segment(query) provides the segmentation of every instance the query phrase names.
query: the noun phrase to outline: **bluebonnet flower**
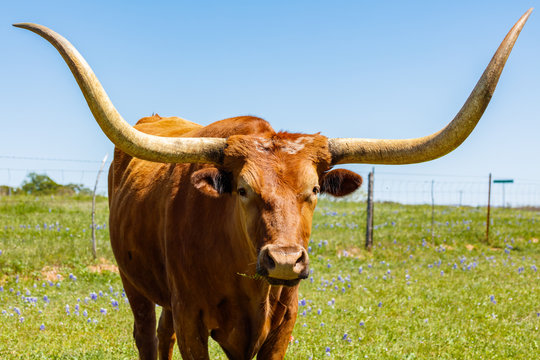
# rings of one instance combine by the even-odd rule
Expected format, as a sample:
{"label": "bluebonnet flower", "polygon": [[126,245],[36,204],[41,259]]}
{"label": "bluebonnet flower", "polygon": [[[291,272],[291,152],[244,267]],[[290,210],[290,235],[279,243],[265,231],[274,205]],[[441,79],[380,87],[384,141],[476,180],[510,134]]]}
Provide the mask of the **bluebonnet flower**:
{"label": "bluebonnet flower", "polygon": [[378,305],[379,308],[382,307],[382,302],[379,302]]}
{"label": "bluebonnet flower", "polygon": [[365,325],[364,321],[360,321],[359,324],[359,326],[364,326]]}
{"label": "bluebonnet flower", "polygon": [[307,300],[303,299],[299,301],[299,305],[302,306],[306,306],[306,301]]}
{"label": "bluebonnet flower", "polygon": [[86,317],[88,316],[88,314],[87,310],[84,310],[83,312],[83,316]]}
{"label": "bluebonnet flower", "polygon": [[17,315],[21,315],[21,314],[20,310],[16,307],[14,307],[13,310]]}
{"label": "bluebonnet flower", "polygon": [[90,295],[90,298],[93,300],[97,300],[97,296],[98,297],[96,293],[94,292],[93,291]]}
{"label": "bluebonnet flower", "polygon": [[100,311],[101,314],[106,315],[107,314],[107,310],[103,308],[101,308]]}
{"label": "bluebonnet flower", "polygon": [[114,299],[111,300],[111,305],[114,307],[118,307],[119,305],[118,301]]}
{"label": "bluebonnet flower", "polygon": [[69,277],[72,281],[76,281],[77,279],[77,277],[75,275],[71,274],[70,273]]}
{"label": "bluebonnet flower", "polygon": [[320,309],[318,309],[317,314],[320,315],[322,314],[322,310]]}
{"label": "bluebonnet flower", "polygon": [[44,324],[41,324],[39,328],[41,331],[45,330],[45,328]]}
{"label": "bluebonnet flower", "polygon": [[490,295],[490,301],[494,304],[496,304],[497,303],[494,297],[494,295]]}
{"label": "bluebonnet flower", "polygon": [[331,348],[330,347],[326,347],[325,352],[329,353],[331,350]]}

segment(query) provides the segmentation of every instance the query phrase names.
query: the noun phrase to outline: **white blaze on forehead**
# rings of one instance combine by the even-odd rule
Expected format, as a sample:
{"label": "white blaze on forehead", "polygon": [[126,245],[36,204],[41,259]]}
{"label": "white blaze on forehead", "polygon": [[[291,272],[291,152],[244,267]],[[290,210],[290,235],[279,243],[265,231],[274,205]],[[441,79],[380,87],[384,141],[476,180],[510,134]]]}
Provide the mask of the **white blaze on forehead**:
{"label": "white blaze on forehead", "polygon": [[254,139],[255,143],[256,150],[260,152],[267,152],[271,149],[272,145],[272,140],[265,138],[261,138],[259,137]]}
{"label": "white blaze on forehead", "polygon": [[313,142],[313,138],[305,136],[306,137],[300,137],[294,140],[287,140],[282,143],[284,143],[281,147],[281,149],[289,154],[295,154],[300,151],[305,147],[305,145]]}
{"label": "white blaze on forehead", "polygon": [[[303,149],[305,145],[313,142],[313,138],[308,136],[303,136],[293,140],[280,140],[278,144],[280,150],[292,155],[296,154]],[[269,152],[275,143],[270,139],[264,138],[255,138],[255,142],[256,150],[260,152]]]}

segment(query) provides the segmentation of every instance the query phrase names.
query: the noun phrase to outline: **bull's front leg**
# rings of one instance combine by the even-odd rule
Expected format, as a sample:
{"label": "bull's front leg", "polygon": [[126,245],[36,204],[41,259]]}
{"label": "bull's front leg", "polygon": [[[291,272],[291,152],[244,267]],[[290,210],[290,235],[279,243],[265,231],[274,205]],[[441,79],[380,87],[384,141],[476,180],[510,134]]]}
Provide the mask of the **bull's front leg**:
{"label": "bull's front leg", "polygon": [[280,360],[284,358],[297,317],[298,307],[298,287],[292,288],[283,288],[279,295],[279,299],[274,309],[272,321],[272,328],[265,341],[257,354],[257,360]]}
{"label": "bull's front leg", "polygon": [[202,313],[200,309],[193,307],[185,307],[178,303],[172,307],[174,328],[180,353],[184,360],[209,360],[208,345],[208,339],[209,333],[201,317]]}

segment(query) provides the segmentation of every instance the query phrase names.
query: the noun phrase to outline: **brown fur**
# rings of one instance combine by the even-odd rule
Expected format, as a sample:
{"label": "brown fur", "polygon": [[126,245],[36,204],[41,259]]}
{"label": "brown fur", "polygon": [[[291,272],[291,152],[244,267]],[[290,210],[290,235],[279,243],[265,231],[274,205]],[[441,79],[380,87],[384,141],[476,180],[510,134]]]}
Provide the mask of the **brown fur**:
{"label": "brown fur", "polygon": [[[141,359],[154,359],[159,349],[160,359],[169,359],[176,339],[183,359],[208,359],[207,343],[209,334],[220,344],[230,359],[283,359],[296,318],[298,303],[298,286],[271,286],[264,279],[254,279],[259,250],[268,243],[285,248],[307,248],[316,200],[316,190],[330,163],[327,140],[324,136],[282,133],[276,133],[265,120],[252,117],[240,117],[223,120],[204,127],[178,118],[162,118],[157,115],[142,120],[135,127],[141,131],[161,136],[209,137],[228,137],[224,164],[219,169],[209,165],[155,163],[133,158],[117,149],[109,174],[110,229],[111,241],[122,279],[135,318],[134,335]],[[156,339],[155,303],[163,307]],[[238,195],[239,186],[245,188],[246,196]]]}

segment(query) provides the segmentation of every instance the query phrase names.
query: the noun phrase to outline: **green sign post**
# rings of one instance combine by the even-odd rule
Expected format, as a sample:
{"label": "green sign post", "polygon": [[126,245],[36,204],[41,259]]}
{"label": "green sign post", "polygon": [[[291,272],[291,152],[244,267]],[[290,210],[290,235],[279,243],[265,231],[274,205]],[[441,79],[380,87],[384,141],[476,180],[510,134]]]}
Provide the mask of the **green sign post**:
{"label": "green sign post", "polygon": [[512,179],[497,179],[493,180],[493,183],[498,183],[502,184],[502,193],[503,205],[503,209],[506,205],[505,200],[505,184],[513,183],[515,181]]}

